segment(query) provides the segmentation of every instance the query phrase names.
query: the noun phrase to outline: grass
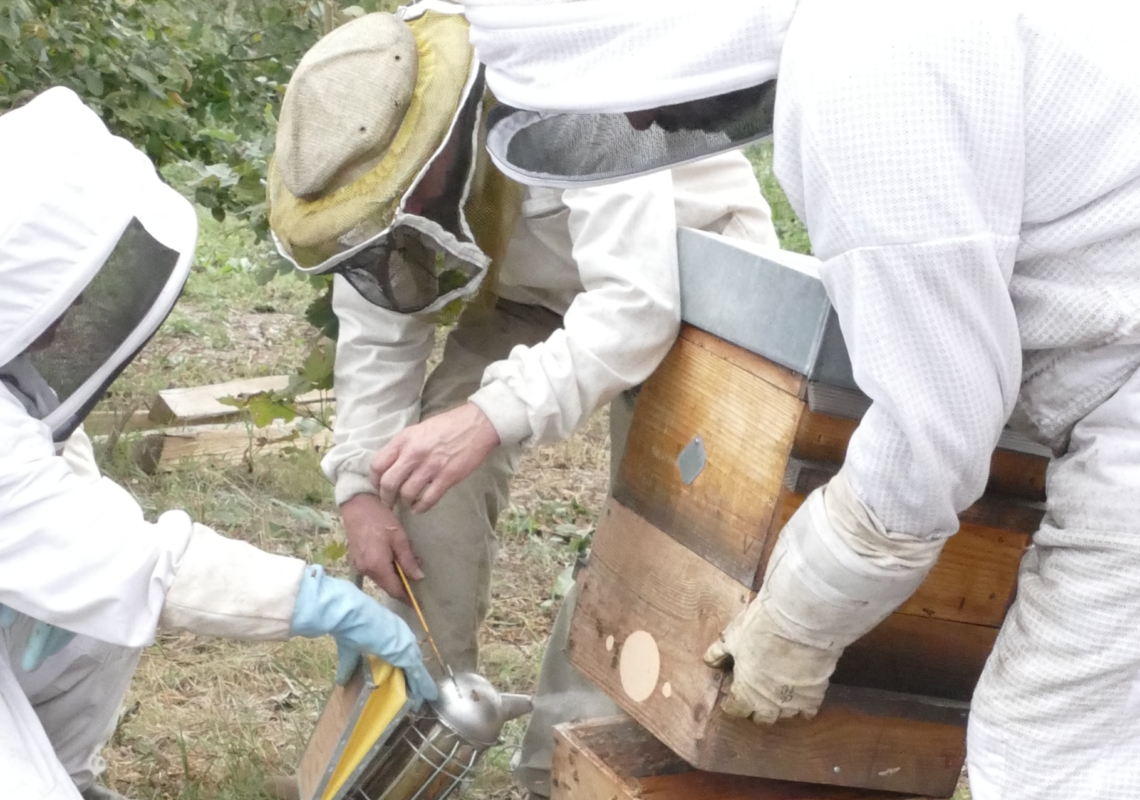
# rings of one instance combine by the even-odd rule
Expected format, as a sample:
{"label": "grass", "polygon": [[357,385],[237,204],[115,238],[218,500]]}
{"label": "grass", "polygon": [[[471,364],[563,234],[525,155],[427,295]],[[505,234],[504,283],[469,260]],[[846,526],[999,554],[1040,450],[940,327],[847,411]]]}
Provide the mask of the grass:
{"label": "grass", "polygon": [[[329,639],[249,644],[164,634],[144,654],[107,756],[109,785],[136,800],[257,800],[264,775],[292,773],[332,684],[336,650]],[[318,337],[302,315],[317,292],[307,281],[285,276],[259,286],[256,273],[271,257],[266,245],[232,222],[220,224],[203,212],[197,261],[181,302],[154,339],[114,385],[101,407],[118,413],[143,407],[158,389],[294,371]],[[543,648],[556,612],[555,579],[575,560],[577,537],[588,533],[608,487],[607,415],[602,411],[568,442],[526,453],[513,485],[512,504],[499,520],[500,549],[492,586],[493,606],[482,632],[482,672],[502,691],[533,692]],[[150,517],[178,507],[220,531],[268,550],[325,564],[332,573],[344,575],[343,537],[329,485],[320,474],[316,456],[306,452],[256,458],[250,467],[188,465],[173,473],[150,476],[140,473],[128,458],[129,434],[99,456],[106,472],[136,496]],[[508,763],[523,734],[525,720],[509,723],[501,746],[488,753],[467,797],[488,800],[522,798],[509,777]],[[805,252],[810,249],[806,234],[771,176],[771,147],[763,144],[748,153],[773,209],[774,222],[785,246]]]}

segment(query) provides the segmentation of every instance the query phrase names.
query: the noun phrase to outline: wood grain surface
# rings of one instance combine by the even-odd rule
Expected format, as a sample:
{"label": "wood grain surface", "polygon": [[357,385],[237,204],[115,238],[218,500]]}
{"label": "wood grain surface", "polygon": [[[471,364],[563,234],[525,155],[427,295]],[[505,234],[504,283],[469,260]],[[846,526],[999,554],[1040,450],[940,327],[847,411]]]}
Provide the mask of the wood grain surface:
{"label": "wood grain surface", "polygon": [[[580,594],[567,648],[570,661],[653,734],[696,768],[762,777],[933,795],[955,781],[964,753],[964,710],[957,705],[856,687],[833,686],[820,715],[815,721],[789,720],[767,728],[722,716],[718,706],[726,674],[703,665],[702,654],[729,621],[746,605],[752,593],[674,539],[611,499],[602,513],[589,566],[580,577]],[[635,632],[646,632],[656,642],[660,665],[654,692],[638,702],[627,695],[621,678],[622,644]]]}
{"label": "wood grain surface", "polygon": [[[804,404],[792,391],[801,382],[798,375],[696,329],[685,328],[668,356],[640,392],[624,456],[613,491],[616,499],[747,587],[751,588],[793,441]],[[677,461],[679,454],[699,434],[707,457],[704,468],[690,485],[683,484]]]}
{"label": "wood grain surface", "polygon": [[[579,577],[580,595],[572,622],[567,654],[571,662],[646,727],[683,757],[695,761],[706,723],[725,673],[707,667],[700,657],[748,601],[752,593],[706,561],[611,498],[600,516],[589,565]],[[655,639],[660,653],[660,671],[655,692],[639,703],[626,694],[619,674],[623,643],[634,631],[645,631]],[[663,689],[669,683],[668,697]]]}
{"label": "wood grain surface", "polygon": [[552,777],[552,800],[634,800],[648,798],[655,800],[922,800],[913,796],[858,789],[790,782],[696,770],[678,758],[636,722],[627,718],[612,718],[561,725],[555,729],[554,762]]}

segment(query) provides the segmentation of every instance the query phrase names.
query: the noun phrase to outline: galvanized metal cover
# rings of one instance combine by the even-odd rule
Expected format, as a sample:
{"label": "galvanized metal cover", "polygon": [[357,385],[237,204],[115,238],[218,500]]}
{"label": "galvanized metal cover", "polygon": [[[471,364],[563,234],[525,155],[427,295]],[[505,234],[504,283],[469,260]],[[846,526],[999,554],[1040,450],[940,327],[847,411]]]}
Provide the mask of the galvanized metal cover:
{"label": "galvanized metal cover", "polygon": [[694,229],[681,228],[678,235],[682,320],[817,381],[857,390],[836,315],[818,276],[818,260],[810,256],[752,245]]}

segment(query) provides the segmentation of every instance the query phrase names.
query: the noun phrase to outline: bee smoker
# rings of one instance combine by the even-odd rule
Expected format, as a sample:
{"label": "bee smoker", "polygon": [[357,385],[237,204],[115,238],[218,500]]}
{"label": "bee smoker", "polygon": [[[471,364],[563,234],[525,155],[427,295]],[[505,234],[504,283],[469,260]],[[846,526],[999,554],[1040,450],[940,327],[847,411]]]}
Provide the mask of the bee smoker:
{"label": "bee smoker", "polygon": [[[403,674],[398,670],[374,676],[362,669],[364,686],[357,688],[353,699],[353,684],[333,695],[302,761],[299,780],[303,800],[445,800],[470,776],[481,754],[498,742],[504,723],[533,709],[530,696],[500,693],[484,678],[474,673],[459,673],[439,681],[439,699],[413,711],[403,687]],[[307,774],[306,761],[313,762],[311,752],[321,750],[321,740],[332,738],[321,730],[327,717],[344,724],[331,759],[324,759],[323,777],[315,781],[316,773]],[[390,688],[393,681],[399,681],[399,694],[394,698]]]}

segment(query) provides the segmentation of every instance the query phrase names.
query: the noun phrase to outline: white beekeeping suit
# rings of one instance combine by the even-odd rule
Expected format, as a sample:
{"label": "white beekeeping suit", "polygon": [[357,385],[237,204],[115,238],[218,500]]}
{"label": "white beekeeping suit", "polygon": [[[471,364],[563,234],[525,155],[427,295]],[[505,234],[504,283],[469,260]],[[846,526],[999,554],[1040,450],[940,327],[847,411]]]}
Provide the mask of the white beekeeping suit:
{"label": "white beekeeping suit", "polygon": [[[194,523],[184,511],[170,511],[149,523],[131,494],[100,474],[80,423],[114,378],[156,330],[181,292],[192,263],[197,227],[193,206],[160,181],[148,159],[123,139],[113,136],[74,93],[57,87],[0,119],[0,473],[0,798],[63,800],[109,796],[94,783],[104,766],[98,752],[114,727],[117,710],[143,647],[153,641],[157,626],[228,638],[267,639],[333,634],[344,657],[343,673],[366,651],[405,668],[414,692],[432,697],[430,680],[416,688],[422,666],[412,633],[401,621],[350,585],[294,558],[271,555]],[[76,636],[30,664],[25,649],[35,628],[47,625]]]}
{"label": "white beekeeping suit", "polygon": [[[544,6],[490,5],[469,9],[473,39],[497,98],[523,109],[612,114],[686,103],[779,75],[774,124],[776,174],[808,229],[851,354],[856,381],[874,402],[851,441],[844,469],[828,488],[813,495],[785,530],[759,598],[708,655],[715,660],[736,656],[735,710],[768,721],[793,713],[813,714],[841,649],[884,617],[921,581],[963,509],[982,493],[990,453],[1006,420],[1053,447],[1046,516],[1022,567],[1017,596],[974,697],[969,734],[970,779],[975,798],[1133,798],[1140,783],[1140,471],[1140,53],[1132,38],[1140,18],[1132,5],[1114,3],[961,2],[949,5],[823,0],[724,3],[709,9],[662,3],[649,22],[635,19],[641,4],[585,2]],[[567,141],[555,135],[557,114],[537,121],[522,111],[506,114],[496,157],[508,166],[521,149],[533,150],[514,174],[534,179],[532,163],[570,163]],[[679,69],[657,47],[691,23],[695,13],[717,21],[690,38]],[[623,79],[655,56],[666,80],[650,91]],[[583,88],[593,80],[606,102],[592,107]],[[671,109],[672,118],[698,115],[699,107]]]}

